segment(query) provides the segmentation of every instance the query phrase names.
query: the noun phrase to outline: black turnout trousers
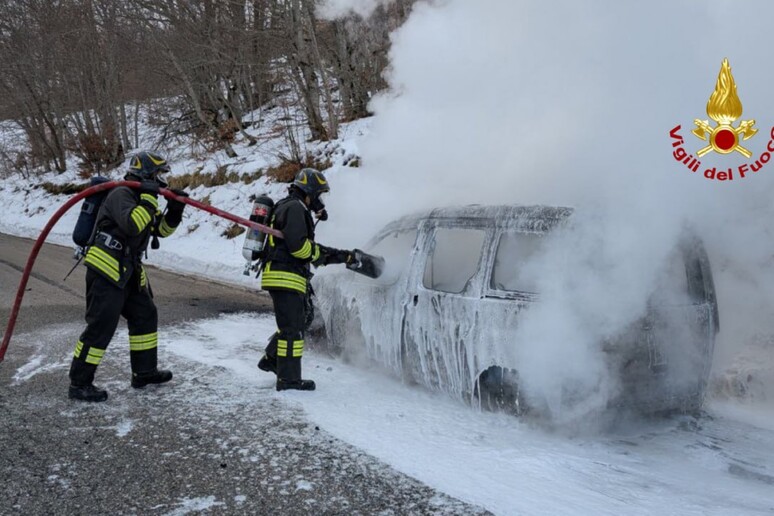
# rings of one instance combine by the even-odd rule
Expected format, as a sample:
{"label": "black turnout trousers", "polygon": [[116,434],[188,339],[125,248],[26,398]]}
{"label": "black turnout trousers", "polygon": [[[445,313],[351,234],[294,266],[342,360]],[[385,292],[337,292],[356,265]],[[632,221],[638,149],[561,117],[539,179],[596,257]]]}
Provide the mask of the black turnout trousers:
{"label": "black turnout trousers", "polygon": [[70,373],[71,382],[75,385],[86,385],[92,383],[96,369],[116,330],[120,317],[123,316],[127,321],[129,331],[131,368],[133,373],[144,373],[154,371],[157,367],[158,317],[156,308],[149,285],[140,286],[140,269],[138,266],[133,276],[122,289],[90,268],[86,271],[86,328],[79,339]]}
{"label": "black turnout trousers", "polygon": [[276,356],[277,370],[277,379],[288,382],[301,381],[301,361],[304,345],[304,334],[306,314],[306,302],[305,295],[299,292],[284,290],[269,290],[273,303],[278,331],[271,339],[265,351],[266,355],[273,360]]}

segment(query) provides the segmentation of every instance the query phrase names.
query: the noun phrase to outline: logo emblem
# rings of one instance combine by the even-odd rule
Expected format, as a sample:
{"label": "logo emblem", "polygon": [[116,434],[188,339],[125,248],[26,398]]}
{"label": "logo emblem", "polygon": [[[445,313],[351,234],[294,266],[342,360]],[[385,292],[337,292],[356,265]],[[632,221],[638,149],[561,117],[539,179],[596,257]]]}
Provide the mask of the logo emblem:
{"label": "logo emblem", "polygon": [[[774,156],[774,126],[769,133],[769,140],[756,156],[742,144],[757,134],[758,129],[754,128],[756,121],[752,119],[737,121],[743,114],[742,104],[737,93],[737,88],[728,59],[723,59],[715,88],[706,105],[706,113],[717,125],[711,124],[709,120],[694,119],[695,128],[691,131],[694,136],[707,144],[693,154],[691,149],[692,145],[682,137],[682,124],[677,125],[669,131],[673,158],[692,173],[701,172],[706,179],[721,181],[743,180],[762,171]],[[717,155],[714,159],[715,163],[702,164],[701,158],[714,151]],[[737,152],[746,158],[746,162],[733,164],[731,153]],[[696,145],[695,139],[687,138]]]}
{"label": "logo emblem", "polygon": [[759,131],[753,128],[755,120],[742,120],[737,128],[733,126],[734,122],[741,117],[743,109],[738,95],[735,81],[727,57],[722,63],[715,88],[707,104],[706,111],[708,116],[718,124],[714,127],[706,120],[695,119],[696,128],[692,132],[697,138],[710,143],[697,152],[697,156],[701,158],[710,152],[714,151],[720,154],[729,154],[736,151],[748,158],[752,156],[751,152],[740,143],[751,138]]}

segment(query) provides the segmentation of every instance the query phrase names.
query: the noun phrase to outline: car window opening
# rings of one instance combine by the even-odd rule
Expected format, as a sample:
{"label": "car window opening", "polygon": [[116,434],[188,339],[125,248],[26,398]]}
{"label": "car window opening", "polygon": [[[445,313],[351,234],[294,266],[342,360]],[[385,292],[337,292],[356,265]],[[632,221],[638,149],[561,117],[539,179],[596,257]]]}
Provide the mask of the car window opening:
{"label": "car window opening", "polygon": [[386,235],[367,251],[370,253],[385,258],[385,269],[380,277],[376,280],[379,284],[388,285],[397,282],[402,273],[406,271],[409,261],[416,239],[418,230],[407,230],[409,231],[392,232]]}
{"label": "car window opening", "polygon": [[462,293],[477,271],[486,235],[485,231],[473,229],[453,228],[437,228],[434,237],[434,246],[431,255],[427,261],[424,273],[423,284],[425,288],[450,293]]}
{"label": "car window opening", "polygon": [[491,278],[490,287],[496,290],[512,292],[537,293],[536,275],[530,272],[528,264],[541,252],[545,244],[545,238],[543,234],[514,232],[506,232],[501,236],[498,246]]}

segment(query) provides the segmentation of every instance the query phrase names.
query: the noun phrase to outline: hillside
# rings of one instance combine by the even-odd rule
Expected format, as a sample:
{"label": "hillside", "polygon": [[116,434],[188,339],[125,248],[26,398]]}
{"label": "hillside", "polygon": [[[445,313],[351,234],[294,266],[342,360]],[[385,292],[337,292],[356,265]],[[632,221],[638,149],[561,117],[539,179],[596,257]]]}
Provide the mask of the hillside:
{"label": "hillside", "polygon": [[[245,131],[259,143],[254,145],[245,137],[237,135],[232,145],[237,152],[237,157],[228,157],[224,151],[205,152],[194,137],[177,137],[174,142],[165,142],[159,147],[165,155],[170,156],[172,171],[167,178],[172,186],[184,188],[192,197],[239,216],[248,217],[252,206],[251,197],[265,192],[277,200],[284,196],[287,186],[285,182],[302,165],[288,162],[282,158],[291,155],[285,131],[276,119],[285,115],[279,108],[262,112],[263,120]],[[255,281],[242,275],[243,259],[241,253],[244,237],[230,222],[189,207],[179,230],[164,242],[158,251],[149,252],[147,263],[185,273],[194,273],[222,281],[253,285]],[[36,173],[26,179],[16,172],[0,182],[0,200],[5,208],[0,221],[0,232],[35,238],[45,224],[73,190],[87,183],[83,173],[78,170],[76,157],[71,155],[67,172]],[[331,202],[336,203],[336,180],[343,175],[359,173],[358,140],[368,132],[369,118],[341,125],[340,139],[324,142],[308,142],[309,134],[303,127],[297,128],[297,136],[310,165],[323,167],[333,186]],[[76,206],[66,214],[52,231],[49,241],[72,246],[71,234],[79,212]],[[11,148],[24,145],[24,136],[5,123],[0,146]],[[158,129],[143,120],[140,124],[140,141],[150,149],[158,137]],[[127,166],[121,166],[103,175],[115,180],[123,178]],[[326,232],[323,223],[319,228],[323,239]]]}

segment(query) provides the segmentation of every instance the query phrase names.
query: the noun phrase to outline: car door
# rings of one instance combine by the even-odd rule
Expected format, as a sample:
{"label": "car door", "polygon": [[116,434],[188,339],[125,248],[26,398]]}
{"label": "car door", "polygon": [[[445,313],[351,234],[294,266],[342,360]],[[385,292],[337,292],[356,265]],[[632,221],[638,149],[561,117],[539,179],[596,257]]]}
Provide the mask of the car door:
{"label": "car door", "polygon": [[494,367],[518,371],[518,364],[516,360],[517,332],[520,320],[531,305],[538,300],[537,285],[538,281],[536,263],[545,246],[546,236],[545,232],[524,231],[517,228],[501,227],[495,236],[487,264],[483,287],[483,297],[480,303],[481,318],[493,323],[481,325],[480,339],[487,344],[479,347],[476,354],[476,373],[480,374],[490,368]]}
{"label": "car door", "polygon": [[456,397],[467,397],[471,394],[473,353],[477,344],[476,331],[479,323],[478,303],[481,299],[482,279],[482,266],[486,263],[488,244],[494,231],[478,221],[461,221],[456,220],[426,220],[422,225],[418,252],[409,277],[403,329],[403,368],[409,378],[432,389],[445,391]]}

